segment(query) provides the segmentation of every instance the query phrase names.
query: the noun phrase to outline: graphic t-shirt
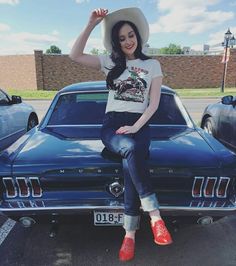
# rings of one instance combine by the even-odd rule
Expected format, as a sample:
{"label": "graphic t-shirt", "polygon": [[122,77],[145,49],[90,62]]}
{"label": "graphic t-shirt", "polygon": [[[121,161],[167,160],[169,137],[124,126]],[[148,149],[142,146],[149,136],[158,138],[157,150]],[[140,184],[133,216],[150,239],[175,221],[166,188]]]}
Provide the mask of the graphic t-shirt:
{"label": "graphic t-shirt", "polygon": [[[143,113],[148,106],[149,98],[149,91],[152,80],[154,78],[162,75],[160,64],[157,60],[153,59],[144,60],[138,59],[132,60],[127,60],[126,65],[127,67],[120,77],[114,80],[114,90],[109,90],[108,99],[106,109],[106,113],[111,111],[122,112],[126,112]],[[109,55],[100,55],[99,57],[101,64],[101,70],[107,75],[110,70],[114,65]]]}

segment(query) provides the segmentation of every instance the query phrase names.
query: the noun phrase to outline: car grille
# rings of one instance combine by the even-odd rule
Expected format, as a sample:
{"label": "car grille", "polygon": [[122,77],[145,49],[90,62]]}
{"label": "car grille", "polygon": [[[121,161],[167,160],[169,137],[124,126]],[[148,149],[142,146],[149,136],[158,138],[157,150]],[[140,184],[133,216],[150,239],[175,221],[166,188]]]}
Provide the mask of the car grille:
{"label": "car grille", "polygon": [[227,192],[230,181],[230,177],[206,177],[198,176],[194,178],[192,189],[192,197],[197,198],[203,197],[206,198],[211,198],[215,197],[220,198],[226,198],[227,196]]}
{"label": "car grille", "polygon": [[8,198],[14,198],[18,196],[21,197],[27,197],[31,196],[35,198],[36,197],[41,197],[42,195],[42,190],[39,179],[38,177],[31,177],[27,178],[23,177],[17,177],[14,179],[10,177],[5,177],[4,179],[3,177],[3,182],[5,189],[7,199]]}

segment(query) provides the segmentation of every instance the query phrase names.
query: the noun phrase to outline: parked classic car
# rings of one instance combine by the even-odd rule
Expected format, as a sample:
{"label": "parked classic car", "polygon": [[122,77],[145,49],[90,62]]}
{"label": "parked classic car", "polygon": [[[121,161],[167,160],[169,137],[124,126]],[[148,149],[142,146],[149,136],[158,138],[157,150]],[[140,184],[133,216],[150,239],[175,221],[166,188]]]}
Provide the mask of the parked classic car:
{"label": "parked classic car", "polygon": [[27,131],[34,127],[38,124],[38,118],[34,108],[30,105],[23,102],[20,96],[14,96],[10,97],[7,93],[0,89],[0,151],[7,147],[15,141],[20,137]]}
{"label": "parked classic car", "polygon": [[[19,219],[25,225],[30,225],[35,220],[45,215],[55,216],[86,213],[93,214],[94,225],[113,225],[122,224],[123,212],[123,194],[124,190],[121,158],[105,149],[100,139],[100,131],[103,119],[107,97],[106,82],[87,82],[68,86],[57,93],[40,125],[28,132],[7,149],[0,156],[0,184],[1,192],[0,211],[12,218]],[[150,120],[151,134],[152,139],[148,158],[151,179],[160,202],[160,208],[164,216],[193,216],[200,221],[212,221],[211,217],[215,216],[220,217],[234,213],[236,209],[235,192],[236,164],[236,155],[203,130],[195,125],[175,92],[166,86],[162,86],[160,104],[158,110]]]}
{"label": "parked classic car", "polygon": [[201,126],[207,133],[211,134],[229,148],[233,149],[233,151],[236,151],[236,97],[232,96],[233,95],[229,95],[223,97],[220,102],[208,105],[204,111],[201,122]]}

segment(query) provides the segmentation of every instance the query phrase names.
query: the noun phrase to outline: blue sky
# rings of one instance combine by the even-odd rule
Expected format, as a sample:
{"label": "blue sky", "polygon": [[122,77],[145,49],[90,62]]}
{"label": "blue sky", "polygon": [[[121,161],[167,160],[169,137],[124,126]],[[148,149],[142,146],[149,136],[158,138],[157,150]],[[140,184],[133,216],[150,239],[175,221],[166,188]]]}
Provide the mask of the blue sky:
{"label": "blue sky", "polygon": [[[130,7],[134,6],[142,9],[150,25],[150,34],[149,43],[150,47],[157,48],[167,46],[171,43],[190,47],[196,50],[202,50],[204,44],[214,45],[222,42],[225,33],[229,26],[232,33],[236,34],[236,0],[145,0],[121,0],[117,1],[107,0],[102,0],[98,1],[94,0],[0,0],[0,55],[15,54],[32,54],[35,49],[40,49],[44,51],[52,45],[56,45],[61,49],[63,54],[68,54],[75,39],[81,31],[87,22],[91,11],[96,8],[101,7],[106,8],[111,11],[125,7]],[[89,51],[94,47],[103,50],[101,39],[100,25],[99,24],[92,34],[87,46],[86,50]]]}

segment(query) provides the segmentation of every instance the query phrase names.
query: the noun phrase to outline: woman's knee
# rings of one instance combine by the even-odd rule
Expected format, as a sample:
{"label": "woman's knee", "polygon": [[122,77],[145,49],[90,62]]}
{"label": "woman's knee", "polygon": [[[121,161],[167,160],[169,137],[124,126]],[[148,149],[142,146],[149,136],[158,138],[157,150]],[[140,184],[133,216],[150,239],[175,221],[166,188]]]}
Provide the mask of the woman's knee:
{"label": "woman's knee", "polygon": [[128,155],[132,153],[136,150],[136,145],[135,140],[134,142],[131,138],[130,140],[125,140],[120,147],[120,153],[123,157],[127,158]]}
{"label": "woman's knee", "polygon": [[140,158],[146,158],[148,153],[148,150],[146,146],[142,145],[141,145],[135,141],[131,140],[133,141],[126,142],[124,146],[123,144],[120,150],[120,154],[124,157],[126,158],[130,155],[140,156]]}

